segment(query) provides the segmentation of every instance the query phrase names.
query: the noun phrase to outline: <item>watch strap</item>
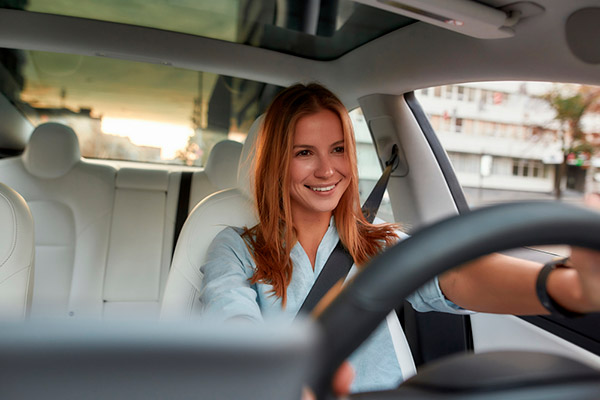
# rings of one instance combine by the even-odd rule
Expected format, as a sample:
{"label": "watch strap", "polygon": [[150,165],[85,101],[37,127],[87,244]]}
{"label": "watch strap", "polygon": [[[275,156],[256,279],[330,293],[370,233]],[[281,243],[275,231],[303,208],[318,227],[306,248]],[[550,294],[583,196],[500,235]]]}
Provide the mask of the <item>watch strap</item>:
{"label": "watch strap", "polygon": [[568,268],[565,264],[569,258],[563,258],[551,261],[545,264],[540,271],[536,283],[536,291],[538,298],[543,306],[552,314],[550,315],[565,318],[573,318],[582,316],[582,314],[568,310],[560,305],[555,300],[551,298],[547,291],[547,279],[551,272],[557,268]]}

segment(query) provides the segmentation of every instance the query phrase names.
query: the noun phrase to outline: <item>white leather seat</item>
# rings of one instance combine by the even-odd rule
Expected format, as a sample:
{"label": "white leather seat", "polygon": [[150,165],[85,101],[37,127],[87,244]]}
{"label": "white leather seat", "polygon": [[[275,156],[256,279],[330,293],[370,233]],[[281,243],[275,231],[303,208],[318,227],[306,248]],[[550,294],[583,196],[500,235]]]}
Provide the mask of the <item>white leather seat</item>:
{"label": "white leather seat", "polygon": [[199,290],[202,277],[200,267],[204,261],[207,249],[216,235],[227,226],[253,226],[258,222],[255,214],[250,189],[249,168],[255,140],[262,118],[258,118],[250,129],[242,150],[238,170],[237,187],[214,193],[203,200],[192,210],[183,227],[177,243],[161,306],[161,319],[186,319],[198,315],[200,311]]}
{"label": "white leather seat", "polygon": [[15,191],[0,182],[0,313],[0,319],[24,319],[28,314],[30,309],[33,289],[34,257],[34,229],[32,216],[25,200]]}
{"label": "white leather seat", "polygon": [[212,148],[204,169],[204,170],[193,173],[190,191],[190,197],[188,213],[202,200],[206,197],[218,191],[230,188],[236,187],[239,161],[243,147],[241,143],[230,140],[225,140],[217,143]]}
{"label": "white leather seat", "polygon": [[115,184],[115,197],[109,241],[108,255],[103,292],[103,319],[157,318],[159,311],[159,299],[162,292],[170,264],[176,200],[169,197],[177,193],[176,187],[170,187],[171,180],[167,170],[157,169],[121,168],[117,173]]}
{"label": "white leather seat", "polygon": [[0,180],[19,192],[27,202],[35,222],[35,251],[36,267],[31,317],[42,316],[101,317],[103,306],[102,295],[112,209],[114,200],[115,168],[91,164],[81,159],[77,137],[72,128],[56,123],[47,123],[39,126],[33,132],[23,155],[0,160]]}

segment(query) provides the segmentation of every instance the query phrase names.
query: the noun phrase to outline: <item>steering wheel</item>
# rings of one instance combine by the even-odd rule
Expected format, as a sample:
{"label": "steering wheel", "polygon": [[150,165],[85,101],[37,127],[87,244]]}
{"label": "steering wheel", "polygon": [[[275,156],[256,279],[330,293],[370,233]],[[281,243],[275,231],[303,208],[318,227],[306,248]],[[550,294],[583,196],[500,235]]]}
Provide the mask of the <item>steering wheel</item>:
{"label": "steering wheel", "polygon": [[[325,344],[319,367],[321,372],[315,386],[318,398],[327,398],[333,374],[338,367],[377,327],[391,310],[399,307],[407,296],[434,277],[454,267],[489,253],[525,246],[549,244],[564,244],[600,250],[600,213],[576,206],[553,202],[520,202],[482,208],[462,215],[449,218],[425,228],[387,250],[376,258],[355,277],[317,319],[324,333]],[[461,399],[497,399],[500,393],[505,393],[505,398],[559,398],[580,399],[597,398],[600,391],[600,372],[570,359],[555,355],[527,352],[501,352],[455,356],[423,369],[418,375],[406,381],[397,390],[351,395],[351,399]]]}

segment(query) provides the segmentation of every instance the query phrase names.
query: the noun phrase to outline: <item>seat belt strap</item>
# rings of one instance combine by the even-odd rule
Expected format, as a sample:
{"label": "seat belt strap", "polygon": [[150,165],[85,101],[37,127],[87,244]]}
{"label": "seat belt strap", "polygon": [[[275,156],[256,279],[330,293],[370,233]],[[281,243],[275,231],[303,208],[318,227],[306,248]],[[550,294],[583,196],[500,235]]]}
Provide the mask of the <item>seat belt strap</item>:
{"label": "seat belt strap", "polygon": [[186,219],[187,219],[188,213],[192,177],[193,173],[189,171],[183,171],[181,174],[180,186],[179,188],[177,212],[173,238],[172,253],[172,257],[173,257],[179,235]]}
{"label": "seat belt strap", "polygon": [[385,164],[385,168],[381,176],[364,203],[362,209],[363,214],[369,223],[373,222],[380,206],[385,192],[386,191],[388,182],[392,172],[398,167],[398,148],[395,144],[392,149],[392,153],[389,160]]}
{"label": "seat belt strap", "polygon": [[[337,282],[346,277],[354,262],[350,254],[339,240],[336,246],[330,255],[324,266],[304,301],[297,314],[298,315],[302,314],[306,315],[310,313],[322,298]],[[373,222],[379,208],[391,174],[398,165],[398,150],[397,145],[393,145],[391,158],[386,162],[386,166],[380,178],[366,200],[362,207],[363,214],[369,223]]]}

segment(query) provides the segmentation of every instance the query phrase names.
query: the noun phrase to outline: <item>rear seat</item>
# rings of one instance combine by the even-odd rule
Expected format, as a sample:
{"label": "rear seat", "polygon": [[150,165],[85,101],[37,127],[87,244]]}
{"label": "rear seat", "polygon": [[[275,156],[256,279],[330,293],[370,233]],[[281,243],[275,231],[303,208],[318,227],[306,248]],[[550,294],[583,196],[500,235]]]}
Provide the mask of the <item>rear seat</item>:
{"label": "rear seat", "polygon": [[[164,169],[132,168],[114,168],[108,165],[87,162],[81,159],[76,135],[69,127],[49,122],[39,126],[34,132],[23,156],[0,160],[0,180],[19,191],[28,202],[34,217],[36,240],[36,267],[33,302],[31,316],[63,316],[119,319],[136,317],[149,318],[157,316],[170,264],[181,172]],[[223,141],[213,147],[205,169],[193,172],[188,211],[209,194],[235,185],[241,144],[231,141]]]}
{"label": "rear seat", "polygon": [[34,218],[35,252],[34,293],[30,317],[45,316],[99,316],[102,312],[102,292],[107,253],[111,214],[114,200],[114,189],[115,169],[108,166],[92,165],[81,160],[77,138],[72,129],[58,123],[47,123],[36,128],[23,155],[0,160],[0,180],[20,193],[27,202]]}

